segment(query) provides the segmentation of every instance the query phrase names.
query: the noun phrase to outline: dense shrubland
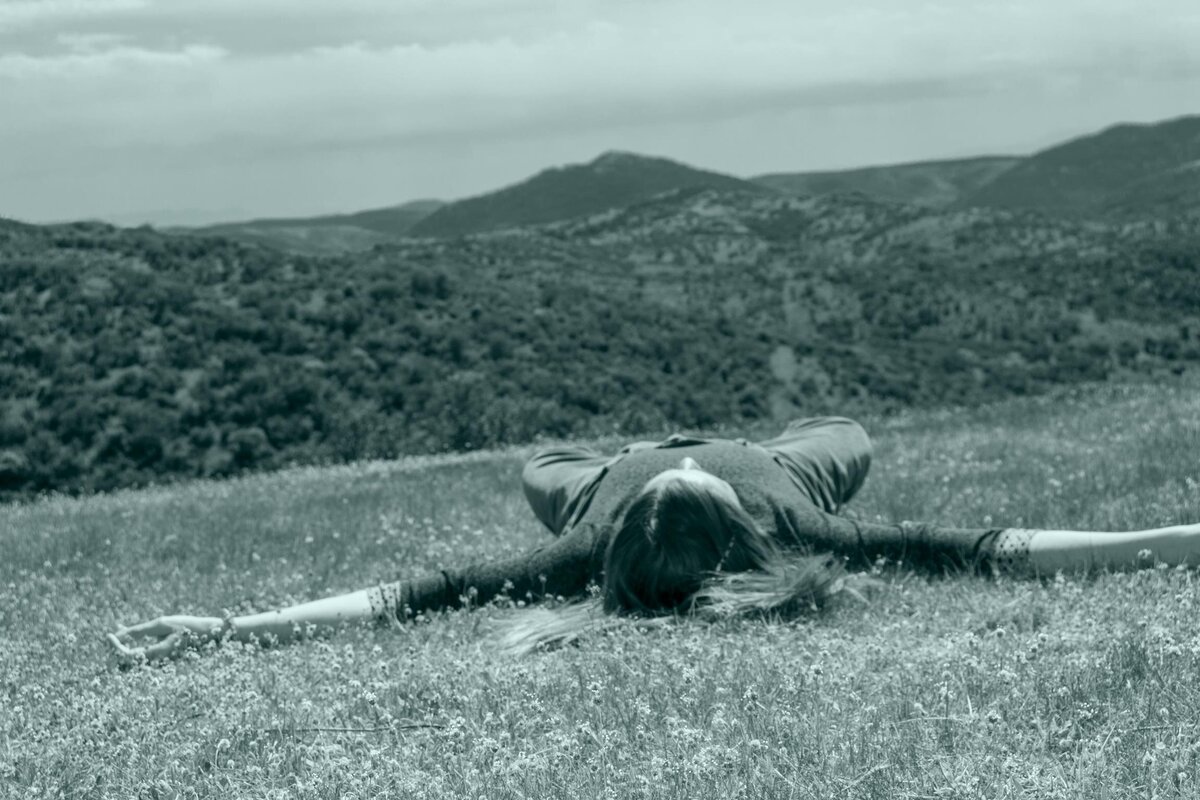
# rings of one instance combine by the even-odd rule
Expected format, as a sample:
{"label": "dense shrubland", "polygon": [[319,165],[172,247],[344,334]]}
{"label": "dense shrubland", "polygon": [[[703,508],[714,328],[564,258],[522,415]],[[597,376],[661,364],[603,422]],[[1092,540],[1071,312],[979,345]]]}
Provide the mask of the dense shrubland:
{"label": "dense shrubland", "polygon": [[336,461],[400,453],[457,450],[546,436],[663,428],[669,421],[691,426],[765,414],[761,379],[767,346],[750,331],[726,328],[713,348],[705,319],[683,319],[652,303],[591,288],[586,275],[568,276],[548,287],[516,281],[477,279],[461,264],[419,262],[384,254],[367,262],[295,258],[219,241],[164,237],[149,232],[75,226],[9,236],[0,261],[0,384],[3,388],[0,483],[7,494],[46,489],[98,489],[171,476],[226,474],[298,461]]}
{"label": "dense shrubland", "polygon": [[572,222],[453,240],[416,239],[352,256],[317,259],[211,239],[86,224],[46,227],[0,223],[0,498],[47,490],[86,491],[181,477],[218,476],[283,465],[464,449],[550,437],[650,433],[865,406],[964,404],[1132,370],[1181,369],[1200,358],[1200,252],[1195,231],[1179,223],[1115,227],[1054,222],[1034,215],[978,211],[938,213],[854,197],[796,199],[735,192],[685,191],[630,208]]}

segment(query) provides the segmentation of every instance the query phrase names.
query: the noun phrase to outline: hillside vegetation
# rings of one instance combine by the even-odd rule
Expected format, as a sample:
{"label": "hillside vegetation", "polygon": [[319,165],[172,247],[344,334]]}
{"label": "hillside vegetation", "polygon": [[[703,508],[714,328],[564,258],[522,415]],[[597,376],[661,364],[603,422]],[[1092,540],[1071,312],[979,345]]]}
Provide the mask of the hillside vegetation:
{"label": "hillside vegetation", "polygon": [[963,199],[962,204],[1013,209],[1034,209],[1053,214],[1086,217],[1114,216],[1141,219],[1179,215],[1200,216],[1200,172],[1193,167],[1200,161],[1200,116],[1190,116],[1153,124],[1120,124],[1088,136],[1077,138],[1034,154]]}
{"label": "hillside vegetation", "polygon": [[259,244],[301,254],[324,255],[362,251],[408,234],[416,223],[442,206],[440,201],[426,200],[406,203],[392,208],[375,209],[353,213],[301,218],[262,219],[213,225],[194,229],[178,229],[174,232],[223,237],[252,244]]}
{"label": "hillside vegetation", "polygon": [[1200,217],[1200,117],[1188,117],[1147,125],[1120,125],[1058,144],[1027,157],[993,156],[828,171],[768,174],[745,180],[664,159],[612,151],[590,162],[545,170],[522,182],[455,202],[417,201],[390,208],[311,218],[255,220],[171,231],[202,236],[222,236],[297,253],[319,255],[359,252],[409,236],[448,238],[532,224],[561,222],[639,203],[666,192],[704,188],[750,192],[759,191],[811,196],[857,193],[874,200],[918,205],[936,209],[981,207],[1037,211],[1058,217],[1126,222]]}
{"label": "hillside vegetation", "polygon": [[71,492],[312,462],[473,448],[535,439],[734,424],[819,411],[971,403],[1132,371],[1181,370],[1200,359],[1200,251],[1197,230],[1182,223],[1118,226],[1057,222],[1035,214],[977,210],[940,212],[849,196],[813,198],[710,189],[683,191],[579,220],[448,240],[414,239],[351,257],[313,259],[236,243],[87,224],[45,227],[4,224],[0,229],[0,494],[8,499],[48,489]]}
{"label": "hillside vegetation", "polygon": [[[299,798],[306,800],[581,797],[678,798],[1040,798],[1044,799],[1196,798],[1200,644],[1200,581],[1194,568],[1028,581],[964,576],[930,580],[886,564],[867,605],[844,596],[818,615],[791,621],[682,622],[642,634],[632,625],[560,650],[517,659],[497,651],[488,635],[512,611],[499,605],[391,629],[363,628],[274,650],[232,646],[160,667],[116,670],[100,633],[166,613],[216,614],[266,609],[532,548],[547,541],[518,488],[525,449],[308,469],[78,499],[54,498],[0,508],[0,687],[0,797]],[[866,519],[930,519],[948,524],[1122,529],[1200,521],[1200,394],[1194,381],[1175,386],[1094,387],[966,410],[862,419],[877,444],[872,474],[848,511]]]}
{"label": "hillside vegetation", "polygon": [[757,185],[734,177],[698,169],[666,159],[613,151],[603,154],[589,163],[545,170],[525,181],[499,190],[446,205],[417,222],[411,229],[412,235],[450,237],[524,225],[560,221],[628,206],[667,191],[703,188],[750,191],[760,191]]}
{"label": "hillside vegetation", "polygon": [[1118,219],[1166,219],[1177,216],[1200,217],[1200,158],[1129,183],[1119,192],[1104,201],[1104,211],[1106,216]]}
{"label": "hillside vegetation", "polygon": [[965,159],[892,165],[842,170],[793,173],[773,173],[752,178],[754,182],[782,192],[800,195],[821,195],[857,192],[873,198],[939,208],[947,207],[976,192],[1021,161],[1018,157],[994,156]]}

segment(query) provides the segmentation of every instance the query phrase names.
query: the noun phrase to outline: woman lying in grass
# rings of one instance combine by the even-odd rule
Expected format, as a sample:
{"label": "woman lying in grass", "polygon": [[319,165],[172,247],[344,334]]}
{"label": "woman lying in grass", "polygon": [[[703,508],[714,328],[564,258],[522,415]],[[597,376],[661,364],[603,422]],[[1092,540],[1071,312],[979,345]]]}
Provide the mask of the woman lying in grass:
{"label": "woman lying in grass", "polygon": [[427,612],[481,604],[505,594],[515,600],[562,596],[579,602],[521,613],[510,626],[506,644],[519,651],[563,641],[627,617],[664,617],[679,613],[713,616],[792,611],[817,605],[841,587],[845,561],[858,568],[883,557],[931,571],[992,571],[1043,574],[1064,570],[1127,568],[1139,563],[1200,561],[1200,524],[1122,533],[1012,529],[961,529],[914,523],[884,524],[861,522],[837,514],[864,483],[872,456],[869,438],[857,423],[838,417],[794,421],[780,437],[762,443],[674,436],[663,442],[631,443],[609,458],[579,446],[541,451],[525,465],[524,491],[536,515],[558,539],[521,557],[455,569],[271,611],[238,617],[166,616],[107,635],[120,657],[129,660],[169,658],[209,638],[285,642],[303,633],[331,630],[342,624],[377,619],[392,624]]}

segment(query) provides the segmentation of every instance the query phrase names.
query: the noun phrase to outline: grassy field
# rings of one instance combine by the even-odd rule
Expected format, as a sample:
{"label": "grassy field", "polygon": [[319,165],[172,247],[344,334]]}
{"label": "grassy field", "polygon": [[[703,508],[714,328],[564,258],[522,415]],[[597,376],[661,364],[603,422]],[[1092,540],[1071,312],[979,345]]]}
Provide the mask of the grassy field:
{"label": "grassy field", "polygon": [[[1036,582],[986,578],[929,579],[889,565],[867,605],[845,597],[815,618],[789,622],[686,623],[651,632],[624,629],[577,646],[513,661],[490,646],[489,630],[504,608],[449,615],[395,630],[363,628],[275,650],[228,647],[162,666],[118,670],[101,633],[158,614],[260,609],[532,547],[545,536],[524,505],[517,478],[528,449],[317,469],[79,499],[54,498],[0,509],[0,797],[289,798],[466,797],[956,797],[1200,797],[1200,583],[1193,569],[1167,569]],[[1095,387],[967,411],[918,413],[866,423],[876,440],[878,459],[854,510],[862,518],[934,520],[950,524],[1121,529],[1200,521],[1200,392],[1194,382],[1167,385]]]}

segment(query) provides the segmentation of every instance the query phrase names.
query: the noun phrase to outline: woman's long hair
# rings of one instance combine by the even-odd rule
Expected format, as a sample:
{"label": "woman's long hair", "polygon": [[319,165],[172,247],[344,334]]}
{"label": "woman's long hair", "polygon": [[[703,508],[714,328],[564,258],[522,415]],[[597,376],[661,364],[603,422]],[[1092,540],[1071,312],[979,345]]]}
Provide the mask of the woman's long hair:
{"label": "woman's long hair", "polygon": [[660,625],[682,614],[710,619],[747,615],[789,615],[819,607],[829,596],[843,588],[845,573],[839,561],[830,555],[817,556],[783,552],[741,505],[705,487],[686,480],[670,480],[638,496],[624,513],[620,527],[611,537],[605,554],[603,582],[598,597],[554,608],[537,608],[524,611],[507,626],[500,639],[501,648],[520,653],[573,641],[584,635],[636,620],[639,625]]}

